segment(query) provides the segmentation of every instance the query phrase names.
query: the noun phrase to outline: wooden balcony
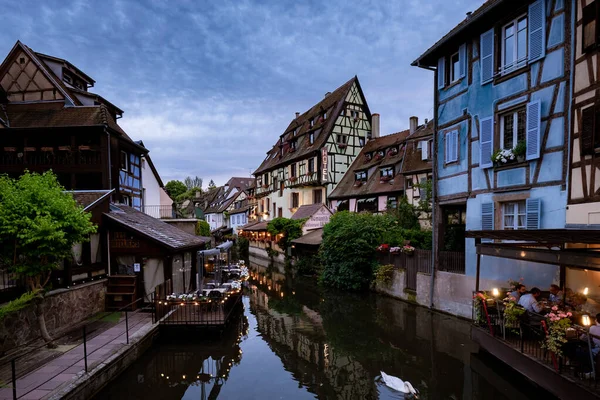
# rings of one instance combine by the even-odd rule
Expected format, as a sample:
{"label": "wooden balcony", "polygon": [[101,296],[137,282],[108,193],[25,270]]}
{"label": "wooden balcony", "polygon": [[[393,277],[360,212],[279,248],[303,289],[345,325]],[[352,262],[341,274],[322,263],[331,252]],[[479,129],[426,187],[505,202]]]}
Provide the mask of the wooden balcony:
{"label": "wooden balcony", "polygon": [[101,166],[103,160],[102,153],[99,149],[85,146],[73,149],[69,146],[60,146],[56,147],[26,147],[22,148],[12,147],[5,147],[0,150],[0,166],[7,167],[44,167],[48,168],[58,166]]}

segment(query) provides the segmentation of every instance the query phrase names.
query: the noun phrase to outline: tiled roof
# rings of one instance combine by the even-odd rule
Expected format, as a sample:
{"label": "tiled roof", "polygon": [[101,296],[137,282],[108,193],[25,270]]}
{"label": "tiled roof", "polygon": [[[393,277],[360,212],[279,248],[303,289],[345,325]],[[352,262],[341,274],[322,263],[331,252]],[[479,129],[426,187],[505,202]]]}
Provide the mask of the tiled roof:
{"label": "tiled roof", "polygon": [[104,125],[118,133],[133,143],[129,137],[116,122],[110,114],[105,105],[69,107],[64,107],[60,104],[53,103],[51,104],[9,104],[6,106],[8,118],[8,125],[12,128],[35,128],[58,127],[93,126]]}
{"label": "tiled roof", "polygon": [[[395,192],[404,190],[404,179],[400,171],[403,160],[405,149],[405,141],[409,134],[409,130],[405,130],[368,141],[334,190],[328,198],[334,198],[363,197],[368,195]],[[392,180],[383,183],[380,178],[379,167],[385,167],[388,166],[394,166],[394,176]],[[355,172],[367,170],[367,181],[359,186],[355,185]],[[389,154],[389,150],[397,147],[398,151],[396,155]],[[379,151],[384,151],[384,157],[380,159],[376,156]],[[369,155],[370,159],[366,157]]]}
{"label": "tiled roof", "polygon": [[319,228],[311,231],[304,235],[299,238],[292,240],[292,243],[296,244],[313,245],[320,245],[322,242],[323,229]]}
{"label": "tiled roof", "polygon": [[[276,168],[286,165],[292,161],[304,158],[309,154],[317,152],[323,146],[332,130],[348,92],[355,82],[360,89],[360,85],[356,76],[355,76],[321,100],[307,111],[292,120],[284,132],[278,139],[277,143],[267,152],[267,156],[262,163],[253,174],[257,175]],[[296,150],[291,153],[289,145],[291,138],[297,141]],[[311,145],[308,138],[308,132],[314,132],[314,143]],[[327,119],[323,120],[321,116],[323,112],[327,112]],[[314,118],[314,125],[311,129],[309,121]],[[298,128],[295,137],[292,131],[296,128]],[[365,103],[365,112],[370,113]],[[283,156],[280,155],[282,146],[284,150]],[[283,144],[280,142],[283,137]]]}
{"label": "tiled roof", "polygon": [[99,204],[99,200],[108,197],[114,190],[86,190],[70,191],[73,197],[77,204],[83,207],[86,211],[92,208],[96,205]]}
{"label": "tiled roof", "polygon": [[437,58],[435,53],[452,38],[460,33],[465,29],[473,25],[482,17],[489,13],[493,17],[497,17],[497,13],[491,14],[491,13],[496,6],[502,3],[517,3],[512,6],[520,6],[523,1],[495,0],[488,0],[463,20],[449,32],[440,39],[413,62],[411,65],[416,66],[421,65],[433,66]]}
{"label": "tiled roof", "polygon": [[268,221],[260,221],[260,222],[248,224],[244,226],[240,229],[250,231],[266,231],[267,229]]}
{"label": "tiled roof", "polygon": [[[207,213],[217,213],[225,211],[235,200],[241,193],[246,190],[254,184],[254,178],[248,177],[232,177],[225,186],[221,186],[215,189],[215,192],[211,193],[214,196],[207,196],[211,199],[207,202],[208,206],[204,212]],[[233,193],[235,189],[237,192]]]}
{"label": "tiled roof", "polygon": [[200,248],[206,243],[210,242],[210,238],[192,235],[178,228],[146,214],[127,206],[118,204],[119,205],[111,205],[111,211],[104,214],[111,220],[120,225],[127,230],[133,231],[171,250],[181,250],[191,248]]}
{"label": "tiled roof", "polygon": [[421,151],[418,150],[418,143],[423,140],[427,140],[433,138],[433,133],[434,125],[433,120],[424,125],[421,125],[415,133],[407,138],[406,152],[402,169],[402,173],[406,174],[426,171],[428,170],[432,170],[432,163],[431,156],[429,160],[422,160]]}
{"label": "tiled roof", "polygon": [[300,206],[296,212],[292,215],[291,219],[296,220],[302,219],[309,218],[323,207],[325,207],[323,203],[319,203],[315,204],[305,205]]}

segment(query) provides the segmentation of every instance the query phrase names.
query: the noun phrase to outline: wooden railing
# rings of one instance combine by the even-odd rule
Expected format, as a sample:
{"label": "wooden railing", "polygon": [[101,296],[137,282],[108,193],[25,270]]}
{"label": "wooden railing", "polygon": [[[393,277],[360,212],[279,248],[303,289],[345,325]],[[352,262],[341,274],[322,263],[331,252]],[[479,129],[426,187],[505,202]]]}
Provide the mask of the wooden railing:
{"label": "wooden railing", "polygon": [[176,218],[176,214],[174,208],[170,205],[145,205],[144,208],[144,213],[155,218],[160,219],[169,219]]}
{"label": "wooden railing", "polygon": [[15,165],[37,165],[41,166],[64,165],[100,165],[102,162],[102,153],[97,150],[82,150],[68,151],[64,150],[48,151],[24,151],[9,147],[0,150],[0,165],[10,166]]}
{"label": "wooden railing", "polygon": [[445,251],[439,251],[439,270],[442,271],[460,274],[465,274],[465,252]]}

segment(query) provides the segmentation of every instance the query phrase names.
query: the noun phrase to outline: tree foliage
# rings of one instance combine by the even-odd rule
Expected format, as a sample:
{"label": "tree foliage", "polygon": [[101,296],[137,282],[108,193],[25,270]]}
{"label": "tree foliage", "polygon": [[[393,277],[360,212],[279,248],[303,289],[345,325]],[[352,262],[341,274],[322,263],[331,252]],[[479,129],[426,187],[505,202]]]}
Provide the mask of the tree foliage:
{"label": "tree foliage", "polygon": [[306,219],[293,220],[288,218],[279,217],[268,222],[267,230],[274,238],[281,234],[282,235],[277,241],[278,246],[283,250],[286,251],[291,244],[292,240],[296,239],[302,236],[302,227],[306,220]]}
{"label": "tree foliage", "polygon": [[380,244],[386,224],[384,219],[390,217],[360,213],[351,213],[347,211],[335,213],[331,218],[329,223],[324,226],[323,235],[323,240],[320,251],[320,257],[323,267],[321,282],[329,286],[347,290],[363,290],[368,288],[373,278],[373,274],[377,265],[376,254],[376,247]]}
{"label": "tree foliage", "polygon": [[16,272],[25,276],[32,291],[40,291],[48,281],[51,271],[57,268],[63,259],[70,257],[73,244],[89,240],[89,234],[96,231],[96,227],[90,220],[91,215],[78,206],[70,193],[66,192],[52,172],[40,174],[26,172],[17,180],[0,175],[0,252],[4,260]]}
{"label": "tree foliage", "polygon": [[197,236],[201,236],[210,237],[210,226],[208,222],[204,220],[199,220],[196,225],[195,229],[195,233]]}
{"label": "tree foliage", "polygon": [[165,189],[169,195],[172,199],[176,199],[187,191],[187,185],[182,182],[178,180],[171,180],[165,185]]}
{"label": "tree foliage", "polygon": [[201,190],[203,182],[203,179],[197,176],[193,178],[189,176],[185,178],[184,183],[188,191],[194,189],[199,189]]}
{"label": "tree foliage", "polygon": [[410,204],[404,195],[397,203],[396,207],[392,207],[390,203],[388,203],[387,212],[389,214],[398,221],[398,224],[402,227],[408,229],[416,229],[420,228],[418,216],[418,213],[414,206]]}
{"label": "tree foliage", "polygon": [[216,188],[216,186],[213,180],[211,179],[209,183],[208,188],[211,189]]}

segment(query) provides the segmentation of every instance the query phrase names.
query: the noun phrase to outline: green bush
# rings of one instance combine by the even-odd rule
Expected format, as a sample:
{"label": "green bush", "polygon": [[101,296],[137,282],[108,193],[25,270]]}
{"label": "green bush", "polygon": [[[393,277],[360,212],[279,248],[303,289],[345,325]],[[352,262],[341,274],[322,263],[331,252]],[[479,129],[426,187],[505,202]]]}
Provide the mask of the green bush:
{"label": "green bush", "polygon": [[10,302],[0,306],[0,321],[4,319],[8,315],[12,313],[16,312],[24,308],[33,303],[33,300],[36,298],[37,294],[33,292],[27,292],[22,295],[18,298]]}
{"label": "green bush", "polygon": [[296,220],[280,217],[278,217],[268,222],[267,230],[275,239],[277,235],[282,234],[281,238],[277,242],[278,245],[285,253],[290,245],[291,247],[291,241],[302,236],[302,227],[306,219]]}
{"label": "green bush", "polygon": [[393,277],[394,267],[391,263],[386,265],[381,265],[376,269],[375,278],[376,282],[384,284],[388,284],[391,283]]}
{"label": "green bush", "polygon": [[196,225],[195,229],[195,233],[197,236],[201,236],[210,237],[210,225],[204,220],[199,220]]}
{"label": "green bush", "polygon": [[329,223],[324,227],[322,244],[320,252],[320,258],[324,267],[320,279],[323,284],[346,290],[366,290],[372,281],[374,271],[377,265],[375,248],[380,244],[385,230],[389,223],[389,217],[360,213],[351,213],[346,210],[333,215]]}
{"label": "green bush", "polygon": [[306,256],[299,257],[295,264],[296,271],[300,275],[306,275],[311,276],[315,275],[320,271],[321,267],[319,258],[317,255],[311,256],[306,255]]}

